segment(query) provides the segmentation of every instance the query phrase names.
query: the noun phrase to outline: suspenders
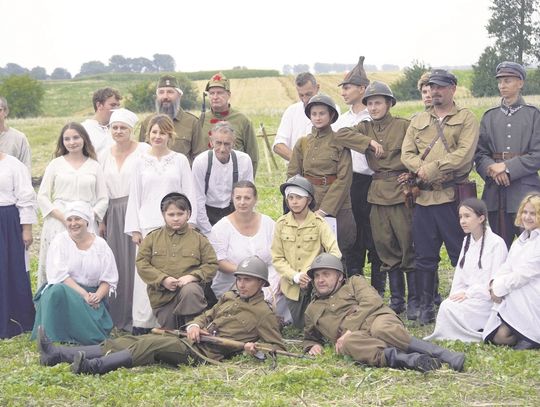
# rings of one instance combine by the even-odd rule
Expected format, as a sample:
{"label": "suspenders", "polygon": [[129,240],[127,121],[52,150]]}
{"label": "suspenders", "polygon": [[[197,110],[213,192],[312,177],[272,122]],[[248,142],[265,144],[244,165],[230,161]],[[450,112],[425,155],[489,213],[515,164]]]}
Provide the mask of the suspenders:
{"label": "suspenders", "polygon": [[[213,150],[208,150],[208,162],[206,174],[205,179],[205,194],[207,194],[208,189],[209,185],[209,181],[212,167],[213,155]],[[238,183],[238,162],[236,154],[234,150],[231,150],[231,157],[233,164],[233,180],[232,185],[234,185],[237,181]]]}

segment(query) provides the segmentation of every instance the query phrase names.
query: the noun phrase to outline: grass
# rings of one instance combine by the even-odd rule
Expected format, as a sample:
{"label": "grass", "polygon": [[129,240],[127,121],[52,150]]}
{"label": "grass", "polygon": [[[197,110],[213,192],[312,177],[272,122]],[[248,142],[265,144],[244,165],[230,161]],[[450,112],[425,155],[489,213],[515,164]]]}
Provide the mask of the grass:
{"label": "grass", "polygon": [[[101,377],[72,375],[67,364],[49,368],[40,366],[34,343],[25,335],[0,341],[0,406],[121,406],[125,405],[170,406],[230,405],[235,406],[391,406],[395,405],[420,406],[540,406],[540,351],[517,351],[482,344],[444,343],[449,348],[467,353],[465,373],[456,373],[447,368],[427,374],[361,366],[337,356],[329,346],[318,361],[279,358],[275,370],[270,361],[262,363],[241,355],[221,366],[181,367],[177,369],[159,366],[119,370]],[[69,120],[79,121],[91,114],[90,95],[95,88],[111,84],[98,80],[72,82],[56,82],[47,89],[47,102],[50,106],[49,117],[9,121],[12,126],[25,132],[29,137],[33,154],[33,176],[40,176],[51,157],[61,127]],[[249,113],[256,129],[262,121],[270,134],[276,131],[282,111],[295,100],[293,76],[261,79],[232,79],[233,105]],[[261,160],[257,178],[259,193],[258,210],[276,219],[281,214],[281,199],[277,187],[284,179],[285,165],[279,157],[277,171],[265,157],[262,140],[259,139]],[[457,103],[471,108],[478,118],[489,107],[499,102],[496,98],[480,99],[460,98]],[[442,293],[447,295],[454,271],[443,248],[439,274]],[[409,117],[422,108],[418,102],[402,102],[393,109],[394,116]],[[328,75],[321,79],[322,89],[333,89],[336,100],[340,100],[337,86],[343,75]],[[31,254],[32,279],[35,291],[39,230],[38,226],[34,231],[35,240]],[[432,332],[433,325],[425,327],[407,321],[406,325],[413,335],[422,337]],[[299,338],[300,332],[287,328],[286,338]],[[540,98],[527,97],[528,102],[539,104]],[[483,182],[474,174],[480,189]],[[290,350],[299,352],[297,345],[292,345]],[[120,82],[112,84],[121,90]]]}

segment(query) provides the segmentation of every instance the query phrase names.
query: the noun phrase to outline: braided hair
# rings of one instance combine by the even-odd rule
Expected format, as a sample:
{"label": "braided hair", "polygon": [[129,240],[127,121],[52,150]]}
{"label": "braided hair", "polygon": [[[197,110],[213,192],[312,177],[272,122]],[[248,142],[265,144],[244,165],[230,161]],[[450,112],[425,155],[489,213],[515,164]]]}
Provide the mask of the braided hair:
{"label": "braided hair", "polygon": [[[468,198],[460,203],[459,208],[464,207],[471,210],[479,217],[484,215],[484,220],[482,224],[483,229],[482,234],[482,238],[480,251],[478,261],[478,267],[482,270],[482,265],[481,260],[483,253],[485,242],[485,236],[487,228],[487,209],[486,205],[483,201],[476,198]],[[466,237],[465,245],[463,251],[463,256],[459,263],[459,267],[462,268],[464,267],[465,258],[470,245],[471,238],[471,232]]]}

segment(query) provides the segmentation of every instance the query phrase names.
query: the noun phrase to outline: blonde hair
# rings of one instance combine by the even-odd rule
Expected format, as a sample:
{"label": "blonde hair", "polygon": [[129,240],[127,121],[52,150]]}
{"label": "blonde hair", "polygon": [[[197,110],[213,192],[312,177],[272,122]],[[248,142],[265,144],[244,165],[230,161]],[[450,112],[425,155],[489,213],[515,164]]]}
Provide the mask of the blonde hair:
{"label": "blonde hair", "polygon": [[152,128],[157,124],[160,130],[165,133],[169,135],[169,138],[167,144],[169,148],[174,144],[176,138],[176,134],[173,122],[168,115],[162,114],[158,114],[153,116],[149,122],[146,132],[146,141],[149,142],[149,138],[150,134]]}
{"label": "blonde hair", "polygon": [[536,193],[533,193],[526,196],[525,197],[520,204],[518,211],[516,215],[515,222],[514,222],[516,226],[521,227],[523,226],[521,219],[522,215],[525,205],[529,203],[535,208],[536,216],[536,221],[537,227],[540,227],[540,194]]}

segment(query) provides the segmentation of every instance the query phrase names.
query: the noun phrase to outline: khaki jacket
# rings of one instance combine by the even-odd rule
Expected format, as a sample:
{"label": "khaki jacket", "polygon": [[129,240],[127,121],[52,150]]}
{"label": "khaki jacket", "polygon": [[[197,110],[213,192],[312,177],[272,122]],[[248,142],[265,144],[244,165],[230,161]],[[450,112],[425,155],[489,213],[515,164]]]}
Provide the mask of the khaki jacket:
{"label": "khaki jacket", "polygon": [[[401,161],[401,148],[410,120],[394,117],[389,113],[380,120],[367,121],[361,122],[353,127],[339,129],[336,135],[336,143],[366,155],[369,167],[377,174],[383,175],[390,172],[404,172],[408,171]],[[395,205],[404,203],[403,189],[397,182],[398,174],[379,179],[375,176],[370,186],[368,194],[368,202],[379,205]],[[381,158],[376,158],[369,145],[373,139],[383,146],[385,152]]]}
{"label": "khaki jacket", "polygon": [[178,278],[188,274],[197,278],[201,283],[210,283],[216,272],[218,267],[215,251],[204,235],[192,229],[189,225],[185,225],[180,231],[175,231],[165,226],[152,232],[145,237],[139,248],[136,263],[138,274],[146,284],[150,303],[153,309],[163,306],[172,300],[176,293],[168,290],[160,284],[168,276]]}
{"label": "khaki jacket", "polygon": [[460,180],[467,177],[472,168],[472,163],[479,135],[479,124],[474,115],[467,109],[454,105],[453,109],[444,119],[442,125],[444,135],[449,147],[450,152],[446,151],[443,143],[439,138],[423,162],[421,156],[432,141],[437,135],[437,124],[438,118],[435,113],[433,107],[413,117],[403,142],[401,159],[404,165],[412,172],[416,172],[422,167],[426,170],[430,190],[422,190],[416,201],[417,204],[425,206],[447,203],[455,200],[454,186],[443,187],[442,183],[451,181],[455,179]]}
{"label": "khaki jacket", "polygon": [[309,210],[307,217],[302,225],[298,225],[291,212],[280,217],[276,222],[271,250],[273,264],[276,270],[281,276],[281,290],[286,297],[295,301],[299,299],[300,287],[292,280],[296,274],[306,272],[317,255],[323,252],[330,253],[341,259],[341,253],[338,247],[336,238],[325,220]]}
{"label": "khaki jacket", "polygon": [[298,174],[306,176],[320,177],[334,175],[338,177],[331,185],[314,185],[315,193],[316,209],[322,209],[327,215],[336,216],[341,208],[351,208],[350,189],[352,182],[352,163],[350,150],[336,143],[335,134],[330,127],[322,132],[313,127],[311,134],[298,140],[294,148],[287,172],[288,178]]}

